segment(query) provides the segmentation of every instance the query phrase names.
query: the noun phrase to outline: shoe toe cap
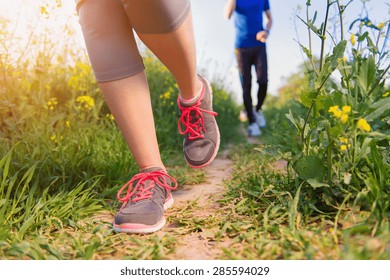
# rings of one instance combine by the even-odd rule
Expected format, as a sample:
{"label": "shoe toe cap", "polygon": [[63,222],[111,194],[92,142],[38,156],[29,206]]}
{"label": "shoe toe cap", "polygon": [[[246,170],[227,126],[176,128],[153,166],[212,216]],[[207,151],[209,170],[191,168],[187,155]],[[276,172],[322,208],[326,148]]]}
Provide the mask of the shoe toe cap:
{"label": "shoe toe cap", "polygon": [[153,204],[143,208],[141,204],[140,207],[131,207],[121,209],[117,214],[114,221],[117,225],[128,223],[131,224],[136,224],[153,225],[157,223],[163,216],[163,210],[156,205],[152,206]]}
{"label": "shoe toe cap", "polygon": [[214,154],[214,152],[216,148],[216,144],[212,140],[208,139],[203,139],[200,141],[194,141],[184,149],[184,152],[186,159],[190,164],[195,165],[201,165],[207,163]]}

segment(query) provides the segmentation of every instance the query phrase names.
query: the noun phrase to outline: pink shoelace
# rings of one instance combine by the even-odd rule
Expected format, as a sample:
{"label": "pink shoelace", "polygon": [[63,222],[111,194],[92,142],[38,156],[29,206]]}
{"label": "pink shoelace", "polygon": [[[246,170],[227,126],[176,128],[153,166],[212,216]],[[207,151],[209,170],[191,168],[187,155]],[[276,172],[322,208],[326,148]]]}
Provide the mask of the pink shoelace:
{"label": "pink shoelace", "polygon": [[[129,200],[134,196],[131,202],[135,202],[150,198],[152,198],[153,193],[152,190],[157,184],[163,187],[168,191],[176,189],[178,184],[175,179],[163,171],[154,171],[152,172],[140,173],[134,176],[131,180],[121,187],[117,194],[117,199],[123,203],[122,208],[126,205]],[[168,177],[174,185],[173,187],[166,182]],[[122,197],[121,195],[127,188],[126,195]],[[148,186],[145,185],[146,181],[151,181]],[[133,185],[134,181],[138,181],[134,186]]]}
{"label": "pink shoelace", "polygon": [[[181,115],[178,122],[178,130],[181,135],[189,134],[189,140],[199,139],[200,138],[204,138],[204,134],[206,131],[204,123],[204,118],[202,112],[209,114],[213,116],[217,116],[217,113],[213,111],[210,111],[200,108],[201,101],[203,100],[204,92],[204,85],[202,91],[202,92],[200,97],[196,103],[190,107],[186,107],[182,105],[178,98],[178,106],[181,111]],[[185,129],[183,130],[182,125]]]}

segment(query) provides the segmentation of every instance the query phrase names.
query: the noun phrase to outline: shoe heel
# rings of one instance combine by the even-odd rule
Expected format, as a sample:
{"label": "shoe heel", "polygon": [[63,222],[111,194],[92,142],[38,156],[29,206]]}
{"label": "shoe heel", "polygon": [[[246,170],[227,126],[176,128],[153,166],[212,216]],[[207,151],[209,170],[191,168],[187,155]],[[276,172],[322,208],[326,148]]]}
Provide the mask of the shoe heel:
{"label": "shoe heel", "polygon": [[202,81],[206,84],[210,93],[213,94],[213,91],[211,86],[208,80],[203,77],[199,75],[198,75]]}
{"label": "shoe heel", "polygon": [[212,94],[213,96],[213,91],[211,86],[209,82],[206,80],[205,80],[208,87],[208,89],[211,95]]}

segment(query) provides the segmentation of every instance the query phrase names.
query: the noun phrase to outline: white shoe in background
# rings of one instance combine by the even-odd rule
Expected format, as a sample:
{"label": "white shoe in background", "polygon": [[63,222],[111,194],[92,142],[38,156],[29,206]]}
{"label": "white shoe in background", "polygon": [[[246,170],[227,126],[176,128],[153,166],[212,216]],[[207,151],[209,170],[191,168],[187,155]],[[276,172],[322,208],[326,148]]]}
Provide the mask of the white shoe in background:
{"label": "white shoe in background", "polygon": [[248,127],[248,136],[254,136],[252,137],[259,136],[261,135],[261,133],[260,129],[257,123],[255,122],[253,123],[251,123]]}
{"label": "white shoe in background", "polygon": [[264,116],[262,112],[263,111],[258,111],[258,112],[254,109],[253,108],[253,113],[257,124],[260,128],[264,128],[266,125],[266,121]]}

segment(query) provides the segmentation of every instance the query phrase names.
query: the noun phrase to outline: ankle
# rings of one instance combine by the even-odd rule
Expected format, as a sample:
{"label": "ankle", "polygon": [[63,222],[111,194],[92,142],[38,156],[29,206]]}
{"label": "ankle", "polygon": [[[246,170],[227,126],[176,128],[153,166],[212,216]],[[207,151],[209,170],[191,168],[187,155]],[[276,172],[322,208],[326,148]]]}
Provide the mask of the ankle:
{"label": "ankle", "polygon": [[141,173],[147,171],[145,170],[154,169],[162,169],[165,173],[166,171],[166,167],[162,164],[151,164],[153,165],[149,165],[139,166],[139,172]]}
{"label": "ankle", "polygon": [[197,81],[193,88],[189,91],[182,91],[180,88],[179,93],[179,99],[184,102],[188,102],[190,103],[194,102],[198,100],[203,90],[204,85],[203,84],[199,77],[197,77]]}

